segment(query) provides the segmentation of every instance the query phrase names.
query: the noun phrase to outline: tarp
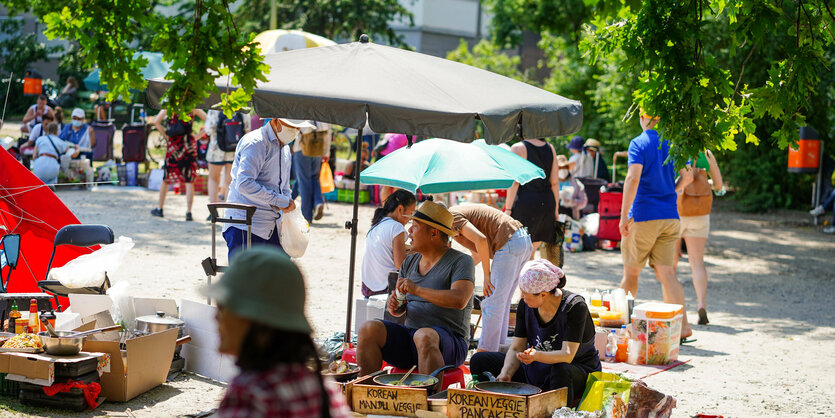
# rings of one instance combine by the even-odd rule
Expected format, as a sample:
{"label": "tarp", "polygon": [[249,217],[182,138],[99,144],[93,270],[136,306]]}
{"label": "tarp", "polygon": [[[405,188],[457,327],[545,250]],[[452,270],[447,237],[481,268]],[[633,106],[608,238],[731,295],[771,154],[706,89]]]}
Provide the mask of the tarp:
{"label": "tarp", "polygon": [[[7,292],[12,293],[34,293],[41,292],[36,282],[42,280],[46,277],[48,263],[52,252],[54,238],[58,230],[68,224],[81,224],[75,216],[48,187],[5,150],[0,149],[0,236],[7,234],[21,234],[20,256],[16,270],[12,271]],[[60,266],[81,255],[91,252],[88,248],[69,246],[61,246],[57,253],[52,266]],[[62,298],[61,303],[64,307],[69,306],[69,302]],[[4,280],[8,271],[4,268],[2,273]]]}

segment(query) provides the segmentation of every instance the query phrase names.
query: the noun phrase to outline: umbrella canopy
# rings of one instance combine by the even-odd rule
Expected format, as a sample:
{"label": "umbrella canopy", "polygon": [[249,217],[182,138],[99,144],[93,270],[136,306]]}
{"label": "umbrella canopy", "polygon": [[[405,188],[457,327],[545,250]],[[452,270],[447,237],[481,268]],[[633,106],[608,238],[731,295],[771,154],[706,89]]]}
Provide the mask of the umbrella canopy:
{"label": "umbrella canopy", "polygon": [[275,29],[262,32],[255,37],[254,41],[260,44],[261,50],[263,54],[280,52],[299,49],[337,45],[334,41],[318,35],[299,30],[291,30]]}
{"label": "umbrella canopy", "polygon": [[[517,125],[521,124],[523,136],[530,138],[567,135],[580,129],[582,122],[582,105],[577,102],[513,79],[460,63],[424,54],[367,42],[356,42],[324,47],[302,49],[265,55],[265,62],[270,68],[268,81],[257,84],[252,99],[256,113],[263,116],[308,119],[358,128],[368,123],[374,131],[447,138],[470,143],[476,136],[476,118],[484,123],[484,137],[489,145],[510,141],[517,134]],[[150,80],[147,92],[149,102],[156,107],[171,82],[163,79]],[[226,86],[226,77],[216,80],[219,90],[204,101],[203,107],[208,108],[220,101],[219,91]]]}
{"label": "umbrella canopy", "polygon": [[[162,60],[163,56],[161,53],[151,52],[137,52],[133,57],[141,56],[146,58],[148,63],[142,70],[142,74],[143,78],[148,79],[163,77],[167,74],[170,68],[170,65]],[[96,69],[89,74],[83,81],[85,86],[89,90],[106,90],[107,86],[100,83],[100,70]]]}
{"label": "umbrella canopy", "polygon": [[[0,149],[0,165],[3,169],[3,174],[0,178],[0,236],[7,234],[21,234],[19,264],[9,279],[8,293],[41,293],[36,282],[45,279],[56,233],[62,226],[81,223],[51,190],[5,150]],[[60,266],[81,255],[91,252],[91,249],[72,246],[62,246],[57,252],[52,266]],[[61,298],[61,306],[69,306],[68,300]],[[1,275],[4,279],[9,272],[4,271]]]}
{"label": "umbrella canopy", "polygon": [[[433,56],[371,43],[364,34],[360,42],[266,54],[264,62],[271,68],[267,81],[258,83],[252,97],[254,111],[261,116],[316,120],[359,129],[360,137],[366,122],[373,131],[446,138],[471,143],[476,136],[476,119],[482,120],[486,143],[496,145],[515,138],[519,126],[524,137],[533,138],[568,135],[579,130],[582,124],[582,103],[491,72]],[[347,299],[346,340],[350,339],[355,263],[359,190],[355,182],[353,216],[350,222],[351,246]],[[159,78],[150,81],[146,93],[149,104],[159,108],[160,100],[172,82]],[[226,87],[226,77],[216,79],[218,91],[206,98],[200,107],[209,108],[220,102],[220,91]],[[356,166],[361,167],[361,140],[356,143]]]}
{"label": "umbrella canopy", "polygon": [[441,193],[464,190],[503,189],[511,187],[514,181],[524,184],[536,178],[544,178],[544,171],[532,163],[509,151],[498,146],[488,145],[481,139],[469,144],[435,138],[422,141],[409,148],[401,148],[393,152],[362,171],[359,178],[363,184],[375,184],[403,188],[414,193],[419,189],[425,193]]}

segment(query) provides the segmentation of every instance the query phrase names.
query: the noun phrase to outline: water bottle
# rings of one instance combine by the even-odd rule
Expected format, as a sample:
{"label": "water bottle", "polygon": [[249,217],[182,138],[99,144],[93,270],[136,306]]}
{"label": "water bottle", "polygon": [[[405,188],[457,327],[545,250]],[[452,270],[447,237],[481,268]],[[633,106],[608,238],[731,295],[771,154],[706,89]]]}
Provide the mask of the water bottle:
{"label": "water bottle", "polygon": [[610,362],[615,362],[615,358],[617,351],[617,339],[616,330],[611,330],[607,337],[606,351],[605,356],[605,361]]}

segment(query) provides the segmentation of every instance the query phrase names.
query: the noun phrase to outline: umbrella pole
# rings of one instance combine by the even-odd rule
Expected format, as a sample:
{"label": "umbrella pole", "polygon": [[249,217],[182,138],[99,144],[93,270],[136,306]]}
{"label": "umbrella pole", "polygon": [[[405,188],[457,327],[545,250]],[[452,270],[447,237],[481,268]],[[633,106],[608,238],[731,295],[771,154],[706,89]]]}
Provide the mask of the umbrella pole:
{"label": "umbrella pole", "polygon": [[358,206],[360,178],[359,174],[362,169],[361,155],[363,140],[363,129],[361,126],[358,130],[356,144],[356,157],[354,171],[356,174],[354,184],[353,209],[353,215],[352,219],[346,227],[350,226],[351,234],[350,261],[349,270],[348,295],[346,327],[344,342],[351,343],[351,330],[352,312],[356,250],[358,213]]}

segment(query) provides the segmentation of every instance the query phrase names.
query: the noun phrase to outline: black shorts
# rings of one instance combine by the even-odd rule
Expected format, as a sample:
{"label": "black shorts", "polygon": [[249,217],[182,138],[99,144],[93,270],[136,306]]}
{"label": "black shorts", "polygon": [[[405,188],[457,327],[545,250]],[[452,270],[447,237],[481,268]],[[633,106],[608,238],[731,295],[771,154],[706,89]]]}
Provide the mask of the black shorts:
{"label": "black shorts", "polygon": [[[380,320],[386,326],[387,334],[386,344],[382,347],[382,357],[385,362],[398,368],[407,369],[418,364],[418,353],[412,337],[419,329],[406,327],[389,321]],[[445,327],[437,326],[432,328],[438,333],[440,340],[439,347],[443,357],[445,365],[452,365],[457,367],[463,364],[466,358],[468,347],[468,343],[464,338],[457,335]]]}

